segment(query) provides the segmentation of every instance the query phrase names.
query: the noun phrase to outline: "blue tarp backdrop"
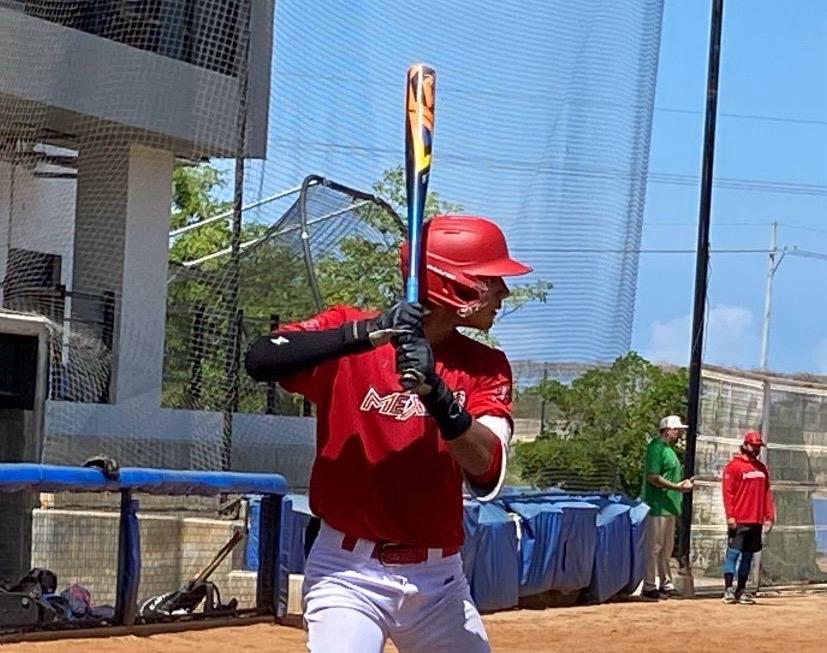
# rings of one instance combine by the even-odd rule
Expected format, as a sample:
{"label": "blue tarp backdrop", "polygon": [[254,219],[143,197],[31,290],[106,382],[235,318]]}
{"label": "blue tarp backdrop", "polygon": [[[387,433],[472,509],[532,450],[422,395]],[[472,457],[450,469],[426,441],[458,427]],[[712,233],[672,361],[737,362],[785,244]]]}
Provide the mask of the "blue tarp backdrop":
{"label": "blue tarp backdrop", "polygon": [[472,575],[470,581],[471,592],[479,609],[483,611],[490,611],[506,609],[517,605],[519,597],[521,563],[516,522],[498,502],[479,504],[479,512],[473,537],[467,537],[463,551],[470,546],[474,549],[474,562]]}
{"label": "blue tarp backdrop", "polygon": [[816,549],[818,553],[827,553],[827,498],[819,497],[813,497],[811,501],[812,505],[813,519],[816,543]]}
{"label": "blue tarp backdrop", "polygon": [[604,602],[622,591],[628,584],[631,573],[632,558],[631,541],[631,521],[629,517],[630,506],[604,499],[589,501],[600,508],[596,521],[597,535],[597,543],[595,551],[594,564],[589,590],[592,597],[599,602]]}
{"label": "blue tarp backdrop", "polygon": [[[305,531],[311,518],[306,495],[288,494],[283,498],[282,525],[282,540],[285,544],[282,553],[288,574],[302,574],[304,570],[304,541]],[[259,564],[259,533],[258,529],[260,506],[260,500],[257,496],[247,497],[250,504],[250,528],[247,539],[245,553],[245,568],[250,571],[257,571]]]}
{"label": "blue tarp backdrop", "polygon": [[566,500],[561,498],[554,501],[563,511],[563,527],[561,531],[559,548],[562,554],[558,557],[553,584],[549,589],[561,592],[572,592],[580,590],[588,586],[591,579],[597,536],[595,524],[598,511],[596,506],[582,501]]}
{"label": "blue tarp backdrop", "polygon": [[512,502],[508,504],[508,509],[520,517],[520,559],[521,567],[519,596],[529,596],[545,591],[553,585],[559,550],[560,536],[563,525],[563,508],[554,504],[537,502]]}
{"label": "blue tarp backdrop", "polygon": [[[493,502],[481,503],[472,499],[465,499],[463,521],[466,537],[462,552],[464,569],[474,598],[480,610],[487,612],[516,607],[520,598],[547,592],[580,593],[589,600],[603,602],[619,594],[632,593],[643,579],[645,559],[645,531],[649,507],[645,504],[619,496],[565,494],[559,491],[543,492],[509,489]],[[290,544],[283,553],[290,573],[302,573],[304,566],[304,534],[311,515],[304,495],[286,495],[284,504],[282,541]],[[247,544],[247,569],[257,569],[257,530],[254,526]],[[257,524],[257,501],[251,502],[252,524]]]}
{"label": "blue tarp backdrop", "polygon": [[624,591],[631,594],[643,580],[645,575],[646,537],[646,523],[649,511],[649,506],[642,502],[638,501],[631,504],[629,514],[631,522],[631,551],[632,555],[631,574],[629,581]]}
{"label": "blue tarp backdrop", "polygon": [[[570,495],[560,492],[507,491],[499,499],[480,507],[479,518],[475,523],[468,513],[470,502],[466,502],[466,534],[475,541],[471,589],[480,609],[484,611],[514,607],[520,598],[549,591],[574,592],[585,590],[588,599],[603,602],[618,594],[633,592],[642,578],[646,519],[649,506],[620,496]],[[512,571],[514,559],[518,562],[516,572]]]}

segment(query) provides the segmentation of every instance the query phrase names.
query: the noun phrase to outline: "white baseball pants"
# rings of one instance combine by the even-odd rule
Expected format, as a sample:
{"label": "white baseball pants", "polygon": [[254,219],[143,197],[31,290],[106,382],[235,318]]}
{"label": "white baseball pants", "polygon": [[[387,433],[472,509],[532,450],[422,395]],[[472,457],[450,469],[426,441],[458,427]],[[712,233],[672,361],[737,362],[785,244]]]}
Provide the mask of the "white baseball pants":
{"label": "white baseball pants", "polygon": [[304,618],[308,634],[307,648],[312,653],[382,653],[386,640],[391,639],[401,653],[491,653],[481,618],[472,600],[459,553],[443,558],[441,549],[431,550],[427,561],[418,564],[386,565],[371,557],[375,542],[359,539],[352,552],[341,548],[343,534],[323,523],[306,563],[303,591]]}

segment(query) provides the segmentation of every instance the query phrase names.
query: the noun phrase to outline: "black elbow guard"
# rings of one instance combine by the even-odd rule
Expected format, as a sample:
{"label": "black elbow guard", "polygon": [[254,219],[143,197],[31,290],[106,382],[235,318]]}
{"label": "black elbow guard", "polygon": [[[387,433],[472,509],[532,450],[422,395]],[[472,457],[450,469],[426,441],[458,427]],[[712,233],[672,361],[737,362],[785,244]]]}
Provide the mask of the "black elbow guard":
{"label": "black elbow guard", "polygon": [[321,331],[276,332],[272,335],[258,338],[251,346],[245,355],[245,369],[252,379],[259,382],[274,382],[283,377],[308,369],[333,358],[370,349],[371,345],[366,324],[360,321],[347,323],[336,329]]}

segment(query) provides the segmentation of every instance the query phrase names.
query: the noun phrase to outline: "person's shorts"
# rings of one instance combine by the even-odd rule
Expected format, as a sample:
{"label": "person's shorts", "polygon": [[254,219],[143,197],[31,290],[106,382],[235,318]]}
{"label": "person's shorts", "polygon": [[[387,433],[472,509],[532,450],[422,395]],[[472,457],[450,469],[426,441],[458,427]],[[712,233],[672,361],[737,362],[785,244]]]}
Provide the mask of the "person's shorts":
{"label": "person's shorts", "polygon": [[728,547],[747,553],[754,553],[762,550],[762,538],[763,530],[761,524],[739,524],[732,528],[728,528]]}

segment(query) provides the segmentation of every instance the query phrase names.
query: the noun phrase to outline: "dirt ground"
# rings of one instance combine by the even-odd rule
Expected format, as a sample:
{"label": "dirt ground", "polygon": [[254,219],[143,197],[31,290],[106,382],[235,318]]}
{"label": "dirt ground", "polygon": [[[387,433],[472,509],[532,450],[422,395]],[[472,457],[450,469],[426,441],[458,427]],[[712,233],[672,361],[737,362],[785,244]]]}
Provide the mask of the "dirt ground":
{"label": "dirt ground", "polygon": [[[827,593],[790,596],[762,597],[757,606],[728,606],[715,599],[672,601],[659,603],[633,602],[587,607],[510,611],[486,616],[485,620],[494,653],[607,653],[681,651],[743,653],[814,653],[827,651]],[[162,635],[0,645],[2,653],[61,653],[67,649],[93,651],[97,653],[299,653],[304,651],[304,632],[295,628],[260,624]],[[389,645],[385,653],[397,651]]]}

